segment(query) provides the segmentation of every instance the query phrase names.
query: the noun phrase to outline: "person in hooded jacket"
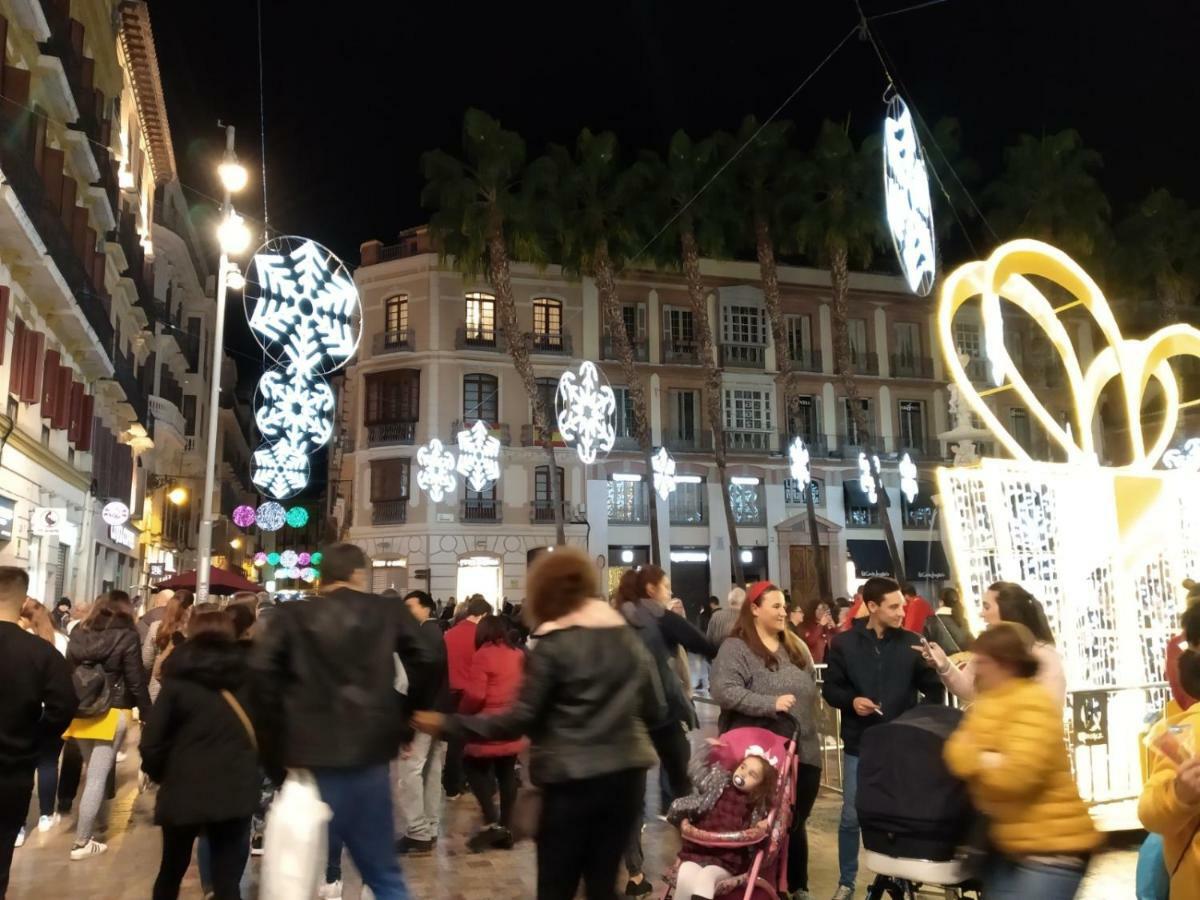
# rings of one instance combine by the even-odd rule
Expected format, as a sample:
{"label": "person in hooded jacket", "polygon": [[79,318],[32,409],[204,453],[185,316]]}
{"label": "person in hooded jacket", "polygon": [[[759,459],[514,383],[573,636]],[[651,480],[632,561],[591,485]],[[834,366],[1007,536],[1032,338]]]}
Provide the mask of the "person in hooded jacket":
{"label": "person in hooded jacket", "polygon": [[90,613],[71,634],[67,649],[67,660],[74,670],[82,666],[102,668],[108,683],[110,708],[105,712],[88,718],[75,718],[63,736],[77,739],[83,761],[87,766],[76,831],[76,838],[70,853],[71,860],[81,860],[104,853],[108,847],[93,837],[95,823],[106,793],[107,782],[115,768],[116,756],[130,722],[132,709],[136,706],[143,722],[148,718],[151,704],[141,657],[141,646],[133,615],[132,605],[124,592],[111,592],[98,598]]}
{"label": "person in hooded jacket", "polygon": [[188,623],[185,641],[177,646],[162,666],[162,690],[143,731],[140,747],[143,771],[159,785],[154,820],[162,829],[162,856],[152,900],[171,900],[179,896],[180,885],[191,860],[194,841],[202,834],[208,839],[211,856],[211,887],[215,900],[240,900],[239,882],[247,859],[250,821],[258,803],[259,783],[257,740],[248,712],[246,651],[236,643],[234,623],[228,613],[216,610],[195,612]]}

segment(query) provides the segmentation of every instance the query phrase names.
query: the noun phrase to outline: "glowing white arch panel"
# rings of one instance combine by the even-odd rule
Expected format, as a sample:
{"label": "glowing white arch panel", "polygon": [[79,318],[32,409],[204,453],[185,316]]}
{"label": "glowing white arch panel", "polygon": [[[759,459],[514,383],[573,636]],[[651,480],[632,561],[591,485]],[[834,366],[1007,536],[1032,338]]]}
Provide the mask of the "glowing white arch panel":
{"label": "glowing white arch panel", "polygon": [[936,272],[936,248],[928,172],[913,120],[907,106],[899,96],[892,95],[884,122],[883,147],[883,170],[887,219],[897,256],[910,290],[921,296],[927,296],[932,288]]}

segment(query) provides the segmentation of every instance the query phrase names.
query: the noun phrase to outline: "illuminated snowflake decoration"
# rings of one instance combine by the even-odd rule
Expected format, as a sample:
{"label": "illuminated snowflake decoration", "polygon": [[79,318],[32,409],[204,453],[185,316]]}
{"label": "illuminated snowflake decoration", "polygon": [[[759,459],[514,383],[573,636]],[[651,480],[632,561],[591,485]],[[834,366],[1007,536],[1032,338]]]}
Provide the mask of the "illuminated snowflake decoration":
{"label": "illuminated snowflake decoration", "polygon": [[556,413],[558,429],[564,440],[575,443],[579,460],[586,465],[595,464],[598,453],[607,453],[613,448],[616,439],[615,422],[616,400],[612,388],[603,382],[603,376],[592,362],[584,361],[577,372],[567,371],[560,377],[556,395]]}
{"label": "illuminated snowflake decoration", "polygon": [[286,568],[291,568],[296,566],[298,561],[298,554],[294,551],[289,549],[284,551],[280,555],[280,565]]}
{"label": "illuminated snowflake decoration", "polygon": [[880,463],[878,457],[873,455],[869,460],[865,453],[860,453],[858,462],[860,475],[859,483],[861,489],[871,504],[875,504],[878,500],[877,489],[877,476],[880,470]]}
{"label": "illuminated snowflake decoration", "polygon": [[309,521],[309,511],[304,507],[293,507],[287,510],[286,520],[287,525],[293,528],[303,528]]}
{"label": "illuminated snowflake decoration", "polygon": [[935,276],[935,236],[927,167],[914,122],[906,104],[897,96],[892,96],[884,123],[883,148],[884,181],[887,219],[897,255],[910,290],[920,296],[927,296],[931,290]]}
{"label": "illuminated snowflake decoration", "polygon": [[304,446],[313,451],[325,445],[332,438],[333,424],[332,415],[335,404],[333,392],[329,384],[322,378],[289,378],[282,370],[274,369],[264,373],[258,384],[255,415],[255,421],[261,436],[267,443],[285,439],[296,446]]}
{"label": "illuminated snowflake decoration", "polygon": [[255,517],[258,526],[262,531],[273,532],[282,528],[286,518],[286,514],[282,505],[271,500],[258,507]]}
{"label": "illuminated snowflake decoration", "polygon": [[908,502],[912,503],[918,492],[918,469],[906,452],[899,461],[900,489]]}
{"label": "illuminated snowflake decoration", "polygon": [[247,505],[239,505],[232,510],[232,519],[237,526],[244,529],[255,525],[255,511],[254,507]]}
{"label": "illuminated snowflake decoration", "polygon": [[660,498],[666,501],[677,486],[676,473],[676,463],[665,447],[660,447],[652,459],[653,485]]}
{"label": "illuminated snowflake decoration", "polygon": [[789,446],[788,453],[789,472],[790,476],[796,483],[799,489],[803,489],[811,482],[810,454],[801,437],[795,437]]}
{"label": "illuminated snowflake decoration", "polygon": [[1200,470],[1200,437],[1186,440],[1182,448],[1172,448],[1163,453],[1161,461],[1165,468],[1195,472]]}
{"label": "illuminated snowflake decoration", "polygon": [[286,439],[271,445],[262,445],[253,453],[251,478],[253,483],[265,492],[278,499],[287,499],[300,491],[309,483],[310,465],[307,453]]}
{"label": "illuminated snowflake decoration", "polygon": [[445,448],[439,439],[434,438],[426,445],[419,448],[416,456],[418,464],[417,481],[418,487],[428,493],[432,501],[436,503],[441,502],[445,495],[453,493],[457,483],[455,475],[456,466],[453,454]]}
{"label": "illuminated snowflake decoration", "polygon": [[459,453],[456,470],[463,477],[472,490],[480,492],[499,478],[499,466],[500,440],[490,435],[486,424],[481,420],[477,420],[469,430],[463,430],[458,433],[457,438]]}

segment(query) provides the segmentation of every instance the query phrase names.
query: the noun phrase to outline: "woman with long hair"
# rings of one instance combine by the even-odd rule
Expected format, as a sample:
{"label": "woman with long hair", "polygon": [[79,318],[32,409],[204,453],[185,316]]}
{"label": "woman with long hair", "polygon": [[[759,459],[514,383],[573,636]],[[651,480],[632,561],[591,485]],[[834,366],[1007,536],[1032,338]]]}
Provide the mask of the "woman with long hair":
{"label": "woman with long hair", "polygon": [[973,637],[959,592],[956,588],[948,587],[942,590],[939,598],[940,604],[934,615],[927,618],[923,631],[925,638],[931,642],[938,644],[947,655],[952,655],[969,649]]}
{"label": "woman with long hair", "polygon": [[976,696],[959,727],[948,740],[943,751],[950,771],[965,782],[976,809],[986,816],[991,852],[983,873],[983,895],[990,900],[1070,900],[1076,895],[1091,854],[1102,841],[1077,790],[1062,732],[1062,709],[1038,681],[1039,657],[1035,651],[1035,636],[1024,624],[1000,620],[977,638],[973,647]]}
{"label": "woman with long hair", "polygon": [[74,669],[86,668],[94,683],[103,680],[104,688],[96,702],[108,708],[74,719],[64,736],[77,739],[86,770],[74,845],[69,853],[72,860],[82,860],[106,852],[107,846],[93,838],[94,825],[106,793],[106,783],[115,766],[117,752],[123,740],[134,706],[138,708],[142,721],[147,721],[151,705],[140,656],[139,642],[131,604],[126,593],[113,591],[98,598],[89,614],[71,634],[67,650],[67,659]]}
{"label": "woman with long hair", "polygon": [[[1066,703],[1066,680],[1062,660],[1055,648],[1055,640],[1041,603],[1020,585],[1010,582],[995,582],[985,592],[981,606],[981,615],[989,629],[1003,622],[1016,623],[1025,627],[1034,637],[1033,652],[1039,663],[1036,679],[1049,693],[1061,710]],[[930,642],[922,652],[926,659],[936,670],[946,688],[961,700],[970,701],[975,697],[975,666],[973,658],[960,668],[951,663],[946,653],[939,644]]]}
{"label": "woman with long hair", "polygon": [[825,598],[818,598],[807,613],[800,633],[815,663],[820,664],[824,662],[826,652],[830,643],[837,632],[837,606]]}
{"label": "woman with long hair", "polygon": [[804,895],[808,888],[808,847],[806,824],[820,787],[821,759],[816,720],[818,691],[813,660],[805,642],[789,629],[786,604],[782,592],[768,581],[751,584],[737,621],[729,638],[723,643],[712,668],[712,694],[722,710],[719,725],[721,733],[737,727],[760,727],[797,742],[799,762],[794,810],[788,850],[788,886]]}
{"label": "woman with long hair", "polygon": [[188,620],[192,610],[194,597],[190,591],[180,590],[173,595],[167,604],[166,611],[161,619],[151,623],[142,646],[142,661],[149,678],[149,691],[152,701],[156,700],[161,687],[161,666],[174,647],[183,641]]}

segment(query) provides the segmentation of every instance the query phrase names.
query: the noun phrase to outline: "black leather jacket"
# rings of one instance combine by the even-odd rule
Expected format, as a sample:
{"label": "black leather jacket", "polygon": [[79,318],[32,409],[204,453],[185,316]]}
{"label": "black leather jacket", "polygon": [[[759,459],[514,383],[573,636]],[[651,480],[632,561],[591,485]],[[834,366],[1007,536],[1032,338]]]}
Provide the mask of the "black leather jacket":
{"label": "black leather jacket", "polygon": [[637,636],[614,615],[615,623],[600,627],[573,625],[540,636],[527,662],[520,694],[510,710],[494,716],[454,716],[447,719],[446,733],[486,740],[510,740],[526,734],[531,740],[530,773],[533,783],[543,785],[585,779],[626,770],[651,767],[658,761],[644,722],[662,720],[667,706],[652,661]]}
{"label": "black leather jacket", "polygon": [[94,630],[81,623],[71,632],[66,657],[73,669],[83,663],[100,663],[113,685],[112,696],[112,708],[127,709],[138,708],[142,722],[147,720],[151,706],[145,673],[141,658],[141,643],[134,623],[115,619],[106,628]]}

